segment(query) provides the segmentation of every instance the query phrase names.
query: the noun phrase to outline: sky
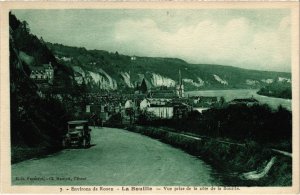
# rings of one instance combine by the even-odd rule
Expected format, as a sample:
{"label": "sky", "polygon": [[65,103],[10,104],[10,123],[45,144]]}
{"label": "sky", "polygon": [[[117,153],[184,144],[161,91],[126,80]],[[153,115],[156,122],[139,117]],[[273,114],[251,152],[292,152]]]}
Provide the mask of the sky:
{"label": "sky", "polygon": [[291,72],[291,34],[290,13],[289,9],[198,9],[194,10],[170,9],[153,10],[145,9],[122,9],[108,10],[84,9],[82,10],[12,10],[18,19],[27,21],[32,33],[49,42],[73,46],[84,47],[88,49],[98,49],[130,55],[156,57],[169,57],[180,58],[190,63],[197,64],[213,64],[228,65],[242,68],[262,70],[267,70]]}

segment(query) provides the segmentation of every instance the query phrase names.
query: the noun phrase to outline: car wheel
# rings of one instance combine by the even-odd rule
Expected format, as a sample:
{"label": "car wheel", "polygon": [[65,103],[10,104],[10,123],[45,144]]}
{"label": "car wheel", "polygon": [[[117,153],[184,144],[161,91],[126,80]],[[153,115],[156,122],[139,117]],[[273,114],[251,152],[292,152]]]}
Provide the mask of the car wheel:
{"label": "car wheel", "polygon": [[83,139],[82,144],[83,148],[86,148],[87,147],[87,143],[86,139]]}
{"label": "car wheel", "polygon": [[65,139],[63,139],[62,143],[62,147],[65,148],[67,147],[67,144]]}

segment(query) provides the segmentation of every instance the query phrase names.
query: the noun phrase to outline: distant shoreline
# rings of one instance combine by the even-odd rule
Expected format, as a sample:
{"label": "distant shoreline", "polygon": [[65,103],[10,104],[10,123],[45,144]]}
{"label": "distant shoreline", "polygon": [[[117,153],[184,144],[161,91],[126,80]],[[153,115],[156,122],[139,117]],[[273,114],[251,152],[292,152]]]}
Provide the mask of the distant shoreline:
{"label": "distant shoreline", "polygon": [[230,88],[222,89],[219,88],[215,89],[208,89],[194,90],[189,90],[184,92],[188,93],[192,92],[205,91],[224,91],[227,90],[225,91],[234,90],[260,90],[258,89],[254,89],[240,88]]}
{"label": "distant shoreline", "polygon": [[259,89],[205,89],[203,90],[198,90],[186,91],[186,93],[196,92],[203,91],[207,91],[205,92],[210,91],[222,91],[237,90],[254,90],[252,91],[256,90],[256,94],[260,96],[272,98],[287,100],[293,100],[289,98],[284,98],[280,97],[272,96],[264,94],[261,94],[257,93]]}
{"label": "distant shoreline", "polygon": [[257,95],[259,95],[265,97],[274,98],[279,99],[288,100],[292,101],[292,99],[288,98],[277,97],[273,96],[265,95],[257,93]]}

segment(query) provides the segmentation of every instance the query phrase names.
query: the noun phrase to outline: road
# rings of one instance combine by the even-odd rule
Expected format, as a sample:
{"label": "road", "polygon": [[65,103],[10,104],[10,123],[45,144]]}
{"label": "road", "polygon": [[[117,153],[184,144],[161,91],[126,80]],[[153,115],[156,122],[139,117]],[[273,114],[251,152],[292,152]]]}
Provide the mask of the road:
{"label": "road", "polygon": [[201,160],[186,153],[180,150],[145,136],[119,129],[109,128],[92,128],[92,142],[93,146],[87,149],[66,149],[54,154],[38,159],[32,159],[12,165],[12,185],[102,185],[111,186],[118,185],[122,186],[129,185],[162,186],[177,186],[181,185],[188,186],[205,186],[218,185],[219,181],[214,178],[214,174],[211,168]]}

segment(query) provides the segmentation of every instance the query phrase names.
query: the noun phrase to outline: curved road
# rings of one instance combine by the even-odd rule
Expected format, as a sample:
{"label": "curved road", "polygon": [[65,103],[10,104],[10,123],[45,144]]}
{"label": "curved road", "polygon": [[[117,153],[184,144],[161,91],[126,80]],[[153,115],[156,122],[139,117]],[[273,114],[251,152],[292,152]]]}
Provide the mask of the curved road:
{"label": "curved road", "polygon": [[119,129],[109,128],[92,128],[92,147],[88,149],[67,149],[44,158],[28,160],[12,165],[12,185],[109,185],[107,186],[122,185],[169,186],[177,186],[181,185],[188,186],[208,186],[220,184],[217,180],[213,178],[211,168],[202,161],[180,150],[145,136]]}

